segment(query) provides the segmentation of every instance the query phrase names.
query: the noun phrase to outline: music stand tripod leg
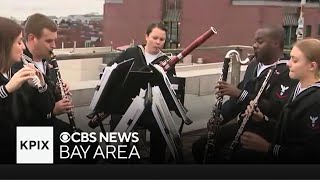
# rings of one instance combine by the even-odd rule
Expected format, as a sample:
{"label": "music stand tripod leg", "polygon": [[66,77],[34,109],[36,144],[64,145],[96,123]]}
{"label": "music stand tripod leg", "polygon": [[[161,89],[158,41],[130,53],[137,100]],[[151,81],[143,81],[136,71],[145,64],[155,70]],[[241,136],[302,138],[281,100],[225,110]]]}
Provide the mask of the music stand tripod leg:
{"label": "music stand tripod leg", "polygon": [[184,124],[184,121],[182,120],[179,130],[179,133],[181,136],[183,128]]}
{"label": "music stand tripod leg", "polygon": [[106,132],[102,122],[102,120],[98,114],[98,118],[97,116],[98,120],[97,118],[98,122],[98,123],[102,133],[105,134],[106,134]]}

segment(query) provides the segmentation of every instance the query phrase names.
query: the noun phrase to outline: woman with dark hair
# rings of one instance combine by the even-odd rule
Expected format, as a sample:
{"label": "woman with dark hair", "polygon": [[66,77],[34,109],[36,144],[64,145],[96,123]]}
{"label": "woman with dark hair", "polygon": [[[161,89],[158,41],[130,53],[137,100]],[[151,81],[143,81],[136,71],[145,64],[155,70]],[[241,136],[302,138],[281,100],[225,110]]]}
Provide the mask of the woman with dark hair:
{"label": "woman with dark hair", "polygon": [[[320,162],[320,158],[319,154],[320,150],[320,81],[320,40],[314,39],[304,39],[295,44],[291,52],[291,58],[287,65],[290,70],[289,74],[290,78],[300,80],[294,92],[285,106],[281,115],[279,123],[276,130],[275,136],[273,141],[269,142],[260,136],[254,133],[248,131],[243,133],[241,137],[241,143],[244,148],[266,153],[269,154],[272,159],[281,162],[287,162],[309,163]],[[253,113],[252,120],[262,123],[267,120],[258,108]],[[253,111],[253,102],[247,107],[246,114]]]}
{"label": "woman with dark hair", "polygon": [[[21,61],[21,56],[25,47],[22,41],[22,29],[18,24],[11,20],[0,16],[0,112],[1,116],[0,125],[0,163],[15,163],[15,159],[16,153],[15,149],[16,137],[16,125],[28,125],[32,120],[29,114],[36,113],[42,114],[45,119],[47,109],[47,105],[51,101],[47,99],[49,95],[46,90],[47,85],[45,83],[43,77],[39,71],[35,69],[34,65],[28,64],[17,72],[12,72],[11,67],[13,64]],[[34,87],[32,83],[33,76],[37,76],[40,80],[40,85],[39,89]]]}
{"label": "woman with dark hair", "polygon": [[[134,58],[134,63],[132,67],[131,71],[147,72],[151,71],[149,64],[158,64],[162,61],[167,60],[168,58],[165,53],[162,52],[165,43],[167,30],[162,23],[151,23],[147,28],[145,34],[145,44],[132,47],[128,48],[122,53],[113,61],[108,64],[108,67],[115,63],[120,63],[131,58]],[[151,132],[150,137],[150,161],[157,164],[161,163],[165,163],[166,144],[165,140],[157,123],[151,111],[145,111],[138,121],[138,124],[143,126]],[[111,117],[112,131],[122,117],[122,114],[118,114],[114,113]],[[171,68],[167,73],[168,76],[173,76],[175,73],[175,68]],[[140,89],[133,90],[131,89],[130,93],[134,94],[138,94]],[[132,101],[131,101],[125,105],[120,109],[127,109]]]}

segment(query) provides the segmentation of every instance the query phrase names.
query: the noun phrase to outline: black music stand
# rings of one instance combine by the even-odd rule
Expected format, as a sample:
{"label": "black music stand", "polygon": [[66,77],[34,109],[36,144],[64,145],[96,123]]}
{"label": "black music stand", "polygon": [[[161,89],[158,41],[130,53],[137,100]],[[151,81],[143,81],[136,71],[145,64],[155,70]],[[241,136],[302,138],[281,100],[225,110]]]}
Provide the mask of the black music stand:
{"label": "black music stand", "polygon": [[95,128],[98,124],[104,134],[105,132],[102,122],[109,114],[120,112],[126,112],[121,108],[123,107],[124,97],[120,95],[123,90],[122,83],[118,83],[124,81],[128,75],[128,74],[133,66],[134,62],[133,57],[120,63],[105,68],[100,80],[96,87],[95,92],[93,98],[89,107],[93,112],[87,116],[90,120],[88,125],[92,128]]}
{"label": "black music stand", "polygon": [[176,161],[176,162],[181,163],[183,160],[182,144],[181,139],[181,135],[179,131],[176,127],[175,123],[171,114],[169,108],[166,103],[165,99],[161,92],[160,88],[158,86],[152,87],[153,97],[152,111],[155,118],[165,139],[171,153],[171,154]]}
{"label": "black music stand", "polygon": [[[173,158],[179,163],[183,161],[182,145],[180,137],[180,133],[176,127],[173,119],[169,109],[159,87],[157,86],[151,88],[150,84],[148,84],[148,88],[145,91],[141,89],[139,96],[136,96],[126,112],[121,119],[115,128],[113,132],[130,133],[140,118],[146,112],[152,112],[153,115],[165,140]],[[114,145],[120,145],[120,143],[111,143]]]}
{"label": "black music stand", "polygon": [[[133,100],[128,109],[124,114],[121,119],[118,123],[116,127],[114,128],[113,132],[123,132],[127,133],[131,132],[141,115],[142,115],[146,108],[150,108],[153,102],[152,101],[152,89],[150,85],[151,84],[148,84],[148,88],[145,90],[140,89],[140,93]],[[114,145],[118,145],[120,143],[111,143]]]}
{"label": "black music stand", "polygon": [[[174,89],[168,77],[161,67],[158,65],[150,65],[151,70],[152,69],[154,76],[153,82],[152,86],[159,86],[159,87],[161,91],[170,110],[175,111],[176,114],[182,119],[185,124],[189,125],[193,122],[186,116],[187,110],[183,105],[179,99],[178,100],[176,92]],[[180,87],[182,81],[184,87],[185,80],[181,78],[179,80],[175,77],[171,77],[172,81],[174,78],[176,81],[180,81]],[[184,99],[184,92],[183,94],[183,101]]]}
{"label": "black music stand", "polygon": [[[164,73],[159,71],[159,65],[150,65],[152,72],[134,71],[129,72],[122,85],[122,88],[127,90],[125,94],[127,99],[133,98],[139,93],[140,89],[146,89],[149,83],[152,86],[159,86],[168,106],[170,110],[175,112],[179,117],[183,119],[183,122],[186,122],[186,124],[191,124],[191,122],[185,115],[187,112],[186,108],[182,105],[184,101],[185,83],[185,78],[173,77],[169,77]],[[127,105],[125,109],[129,108],[128,107],[128,101],[125,101]],[[172,85],[174,82],[174,86]]]}
{"label": "black music stand", "polygon": [[[102,91],[100,88],[95,94],[94,98],[98,98],[100,99],[93,99],[92,104],[96,101],[96,104],[94,110],[97,112],[102,112],[124,114],[124,115],[114,130],[131,131],[134,125],[139,120],[134,115],[131,119],[126,113],[133,112],[140,117],[143,112],[140,111],[145,108],[136,109],[136,107],[141,105],[141,98],[137,97],[141,89],[146,89],[151,86],[159,88],[155,91],[153,87],[151,92],[156,91],[157,97],[157,103],[152,103],[152,106],[149,105],[155,117],[163,135],[165,138],[168,146],[174,158],[179,161],[182,159],[181,142],[179,142],[183,123],[189,124],[193,123],[186,115],[187,110],[183,106],[177,97],[174,89],[169,79],[160,66],[156,65],[150,65],[152,72],[136,71],[131,71],[133,63],[126,62],[127,64],[121,66],[124,68],[118,68],[120,64],[115,68],[110,68],[111,72],[106,82],[104,73],[101,80],[108,83],[100,83],[105,85]],[[181,117],[183,121],[177,134],[175,131],[175,126],[170,111],[175,111],[177,115]],[[184,79],[175,79],[181,83],[177,86],[183,86],[184,88],[185,80]],[[132,107],[132,103],[136,105]],[[114,74],[118,76],[111,76]],[[100,97],[98,95],[100,91]],[[115,87],[108,87],[113,86]]]}
{"label": "black music stand", "polygon": [[[184,88],[185,83],[185,79],[181,78],[171,77],[171,81],[167,76],[160,66],[156,65],[149,65],[152,70],[152,73],[132,72],[130,73],[126,82],[129,84],[134,84],[138,87],[145,87],[148,82],[153,86],[153,100],[152,109],[153,114],[156,118],[158,124],[163,135],[166,140],[168,146],[174,159],[179,162],[183,159],[181,147],[182,147],[180,137],[184,123],[191,124],[192,122],[186,115],[187,111],[176,96],[175,90],[173,89],[178,89],[178,93],[182,96],[184,101],[184,93],[180,93],[185,90],[181,88],[182,87]],[[178,116],[182,118],[182,121],[180,126],[179,131],[175,131],[175,124],[173,120],[170,111],[175,111]],[[170,81],[177,83],[178,88],[173,87]],[[135,84],[134,78],[137,78],[137,80],[140,80],[139,85]],[[159,94],[159,95],[155,97],[155,94]]]}
{"label": "black music stand", "polygon": [[[176,97],[179,101],[180,99],[181,104],[184,105],[185,97],[185,86],[186,80],[185,78],[169,76],[168,77],[176,94]],[[181,134],[183,129],[184,123],[184,122],[182,119],[179,130],[180,134]],[[180,114],[175,111],[176,114],[181,118],[182,118]],[[183,106],[185,110],[185,112],[188,112],[188,110]]]}

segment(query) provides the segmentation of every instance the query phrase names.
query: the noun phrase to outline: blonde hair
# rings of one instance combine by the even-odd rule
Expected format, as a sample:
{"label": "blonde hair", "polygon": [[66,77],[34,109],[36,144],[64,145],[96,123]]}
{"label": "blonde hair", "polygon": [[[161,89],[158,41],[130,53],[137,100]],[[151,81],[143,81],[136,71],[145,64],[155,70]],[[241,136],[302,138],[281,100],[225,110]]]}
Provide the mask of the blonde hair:
{"label": "blonde hair", "polygon": [[317,74],[320,78],[320,40],[312,38],[308,38],[310,39],[304,39],[296,42],[294,45],[296,47],[302,52],[309,61],[314,62],[318,65],[318,72]]}

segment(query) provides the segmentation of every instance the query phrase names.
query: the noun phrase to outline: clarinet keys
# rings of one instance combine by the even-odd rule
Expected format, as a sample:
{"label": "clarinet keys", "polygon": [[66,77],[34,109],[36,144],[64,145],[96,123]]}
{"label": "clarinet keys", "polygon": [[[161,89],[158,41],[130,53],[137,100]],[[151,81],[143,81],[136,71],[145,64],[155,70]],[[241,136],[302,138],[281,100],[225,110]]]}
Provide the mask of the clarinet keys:
{"label": "clarinet keys", "polygon": [[[28,83],[31,87],[38,88],[38,90],[41,86],[41,82],[38,76],[35,74],[32,79],[27,81]],[[24,66],[24,67],[28,66],[29,63],[33,64],[33,60],[29,57],[23,54],[22,53],[21,59]]]}

